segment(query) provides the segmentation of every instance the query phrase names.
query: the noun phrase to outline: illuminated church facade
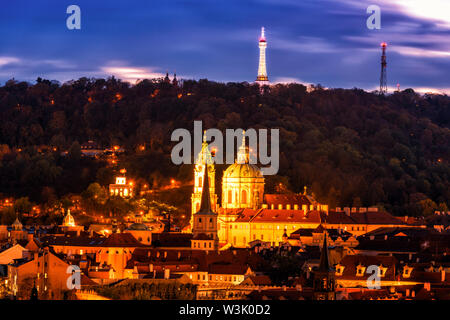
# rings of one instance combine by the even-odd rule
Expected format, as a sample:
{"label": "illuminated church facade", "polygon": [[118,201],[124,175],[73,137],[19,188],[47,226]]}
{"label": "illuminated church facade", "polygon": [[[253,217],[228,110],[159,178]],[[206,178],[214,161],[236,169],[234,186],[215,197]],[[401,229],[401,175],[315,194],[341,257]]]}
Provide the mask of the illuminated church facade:
{"label": "illuminated church facade", "polygon": [[197,158],[194,170],[194,191],[191,197],[192,212],[191,219],[191,230],[194,230],[194,216],[200,210],[205,174],[205,164],[208,164],[208,181],[212,210],[217,213],[217,232],[220,246],[231,245],[235,247],[247,247],[250,241],[259,240],[276,244],[281,242],[285,233],[290,233],[302,227],[317,227],[320,223],[320,219],[317,214],[303,214],[304,211],[321,209],[321,205],[307,195],[284,195],[283,201],[293,201],[292,205],[281,205],[273,202],[280,201],[280,195],[264,195],[265,180],[258,166],[249,163],[249,151],[246,145],[244,136],[235,163],[229,166],[224,172],[222,179],[222,190],[221,205],[218,204],[216,191],[214,183],[215,179],[215,170],[213,160],[206,141],[203,142],[202,149]]}
{"label": "illuminated church facade", "polygon": [[[218,203],[215,185],[215,173],[214,162],[207,143],[204,139],[201,151],[196,160],[194,172],[195,184],[191,199],[192,203],[192,211],[190,227],[194,231],[194,223],[193,218],[200,209],[205,176],[208,171],[208,187],[210,194],[211,210],[217,214],[217,232],[218,244],[220,248],[232,246],[244,248],[250,246],[254,242],[260,242],[275,246],[284,243],[289,243],[291,234],[302,229],[315,229],[321,225],[329,229],[334,229],[348,232],[355,236],[361,235],[381,227],[407,227],[408,225],[384,211],[379,212],[377,208],[338,208],[329,211],[328,205],[320,203],[306,193],[306,187],[304,193],[276,194],[264,194],[265,179],[259,167],[249,163],[249,151],[246,145],[244,136],[235,163],[229,166],[223,173],[221,203]],[[208,169],[204,170],[206,162]]]}

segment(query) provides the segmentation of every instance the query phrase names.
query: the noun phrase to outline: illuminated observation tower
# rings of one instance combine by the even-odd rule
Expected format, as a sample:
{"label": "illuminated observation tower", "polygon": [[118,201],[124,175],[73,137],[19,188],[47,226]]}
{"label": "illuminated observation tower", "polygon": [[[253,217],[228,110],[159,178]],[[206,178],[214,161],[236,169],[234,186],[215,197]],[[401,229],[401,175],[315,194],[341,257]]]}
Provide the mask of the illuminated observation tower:
{"label": "illuminated observation tower", "polygon": [[265,53],[267,45],[264,27],[262,27],[261,32],[261,36],[259,40],[259,47],[260,51],[259,62],[258,73],[256,81],[260,86],[267,85],[269,84],[266,67],[266,57]]}

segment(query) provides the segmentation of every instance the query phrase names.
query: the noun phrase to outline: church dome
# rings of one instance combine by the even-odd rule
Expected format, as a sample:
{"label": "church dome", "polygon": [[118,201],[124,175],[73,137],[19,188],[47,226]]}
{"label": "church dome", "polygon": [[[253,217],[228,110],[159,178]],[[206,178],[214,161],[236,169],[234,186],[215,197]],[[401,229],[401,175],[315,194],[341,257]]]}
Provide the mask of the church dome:
{"label": "church dome", "polygon": [[258,166],[249,163],[249,150],[246,145],[245,138],[245,130],[242,139],[242,143],[239,149],[236,162],[228,167],[224,172],[223,178],[257,178],[262,177],[262,173]]}
{"label": "church dome", "polygon": [[13,230],[22,230],[23,226],[17,217],[16,220],[13,222],[12,227]]}
{"label": "church dome", "polygon": [[70,226],[75,226],[75,221],[73,217],[70,213],[70,210],[68,210],[68,212],[66,216],[64,217],[63,222],[63,226],[67,226],[72,227]]}
{"label": "church dome", "polygon": [[262,177],[262,175],[261,171],[258,166],[252,164],[244,163],[237,163],[230,165],[224,172],[223,178],[253,178]]}

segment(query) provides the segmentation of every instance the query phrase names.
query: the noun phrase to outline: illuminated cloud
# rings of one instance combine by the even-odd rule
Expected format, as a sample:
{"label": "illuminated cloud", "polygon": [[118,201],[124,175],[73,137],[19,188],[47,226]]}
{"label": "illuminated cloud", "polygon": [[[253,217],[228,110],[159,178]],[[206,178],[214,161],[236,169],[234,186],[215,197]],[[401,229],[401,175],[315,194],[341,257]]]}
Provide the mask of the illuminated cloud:
{"label": "illuminated cloud", "polygon": [[111,65],[109,66],[105,66],[100,69],[107,75],[114,75],[115,77],[134,84],[139,80],[148,79],[160,78],[165,76],[165,74],[157,72],[152,68],[142,67],[132,67],[116,65]]}
{"label": "illuminated cloud", "polygon": [[297,83],[305,85],[309,85],[309,83],[301,80],[297,78],[293,77],[276,77],[273,82],[270,83],[275,84],[282,84]]}
{"label": "illuminated cloud", "polygon": [[[373,0],[339,0],[340,3],[345,3],[362,9],[367,7],[372,4],[378,5],[381,9],[382,13],[385,11],[397,13],[399,12],[405,15],[428,21],[434,23],[437,27],[450,28],[450,1],[446,0],[394,0],[396,1],[388,0],[378,0],[374,2]],[[332,0],[331,2],[337,2],[336,0]]]}
{"label": "illuminated cloud", "polygon": [[18,58],[12,57],[4,57],[0,56],[0,68],[6,65],[19,62],[20,60]]}

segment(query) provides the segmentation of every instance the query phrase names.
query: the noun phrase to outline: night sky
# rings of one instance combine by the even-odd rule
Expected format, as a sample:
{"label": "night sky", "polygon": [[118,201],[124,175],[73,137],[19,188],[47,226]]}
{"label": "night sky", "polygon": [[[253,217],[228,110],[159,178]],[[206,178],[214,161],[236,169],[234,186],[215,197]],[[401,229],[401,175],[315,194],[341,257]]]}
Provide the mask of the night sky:
{"label": "night sky", "polygon": [[[262,25],[266,28],[268,73],[270,82],[296,82],[320,84],[329,87],[376,89],[379,84],[380,60],[380,42],[388,42],[387,56],[388,68],[387,74],[388,88],[394,88],[399,82],[402,89],[410,87],[423,92],[432,90],[450,92],[450,0],[216,0],[188,1],[166,0],[152,1],[56,0],[2,1],[0,13],[0,84],[11,78],[33,82],[39,77],[64,81],[81,77],[106,77],[111,75],[135,83],[136,79],[159,77],[167,71],[183,78],[198,79],[205,78],[218,81],[255,81],[258,63],[258,38]],[[371,3],[381,6],[381,30],[369,30],[366,26],[366,9]],[[66,26],[67,6],[75,4],[81,8],[81,30],[68,30]]]}

